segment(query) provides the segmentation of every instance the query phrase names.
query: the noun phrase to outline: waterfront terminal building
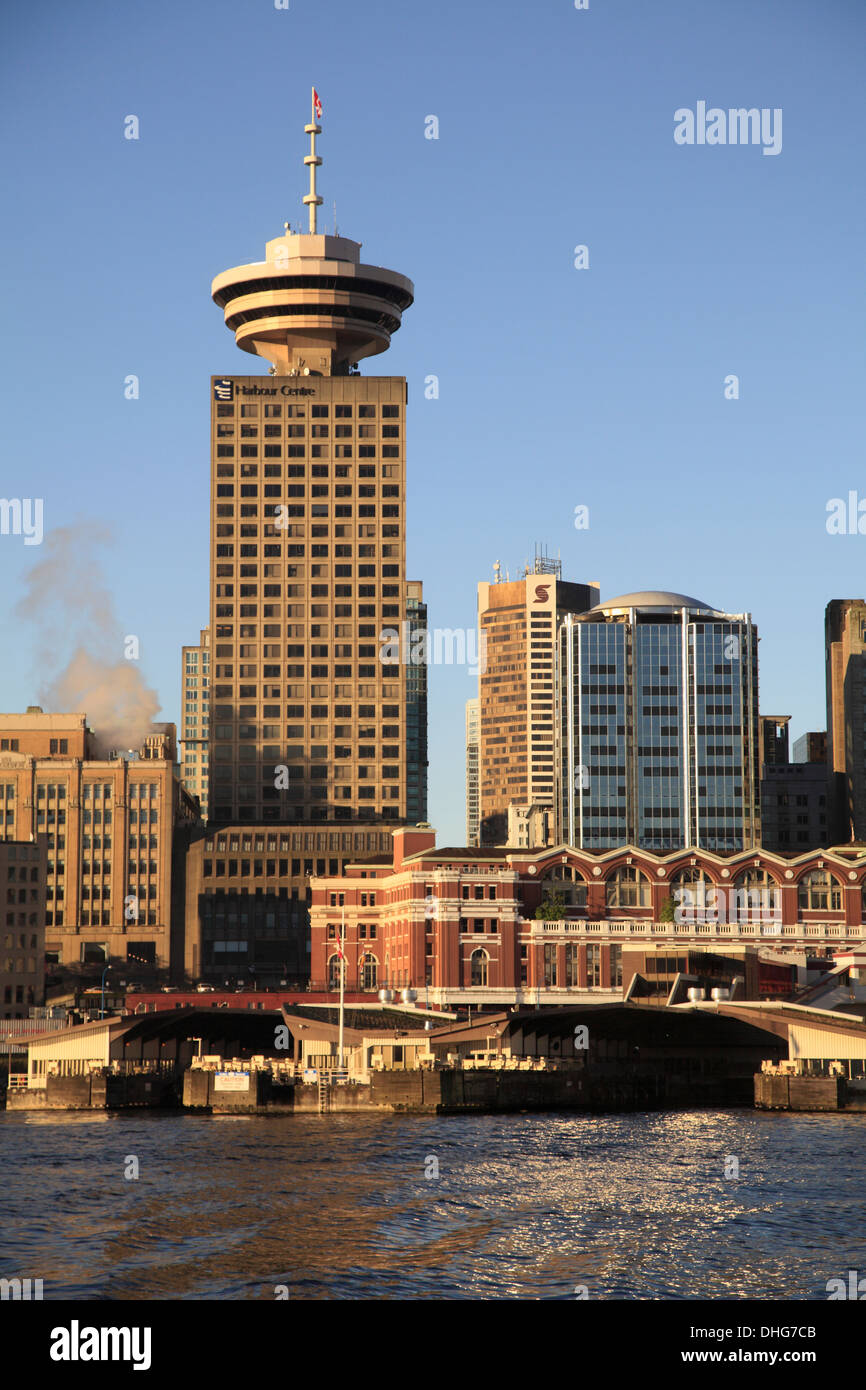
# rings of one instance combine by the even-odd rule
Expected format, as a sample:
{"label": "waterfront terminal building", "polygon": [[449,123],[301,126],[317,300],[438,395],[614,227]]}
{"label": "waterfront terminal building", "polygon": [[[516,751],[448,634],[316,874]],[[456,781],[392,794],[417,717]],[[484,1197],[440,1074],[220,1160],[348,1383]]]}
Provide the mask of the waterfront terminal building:
{"label": "waterfront terminal building", "polygon": [[[312,881],[310,989],[333,993],[339,986],[340,940],[343,936],[347,991],[412,990],[431,1007],[542,1005],[622,999],[634,973],[655,981],[654,1000],[666,1003],[678,976],[696,975],[729,990],[736,975],[742,976],[741,997],[757,997],[748,956],[781,964],[853,948],[864,941],[863,910],[866,899],[866,847],[852,845],[788,855],[754,848],[727,854],[686,847],[660,855],[631,844],[596,852],[564,844],[545,849],[435,849],[435,832],[428,826],[395,829],[393,855],[371,856],[348,865],[342,875],[317,877]],[[739,963],[737,970],[695,960],[699,954]]]}

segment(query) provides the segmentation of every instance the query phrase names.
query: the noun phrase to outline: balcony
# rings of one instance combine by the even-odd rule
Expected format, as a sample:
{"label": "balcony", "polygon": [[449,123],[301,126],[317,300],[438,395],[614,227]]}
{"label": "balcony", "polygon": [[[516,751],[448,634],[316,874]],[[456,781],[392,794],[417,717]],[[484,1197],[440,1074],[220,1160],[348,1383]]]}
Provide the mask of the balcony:
{"label": "balcony", "polygon": [[849,926],[838,921],[798,923],[794,924],[760,921],[680,923],[630,919],[608,919],[604,920],[568,919],[547,922],[533,919],[520,919],[518,929],[522,935],[528,930],[532,941],[571,940],[593,941],[598,940],[619,941],[632,939],[681,941],[692,940],[711,940],[748,942],[775,941],[835,944],[866,941],[866,926],[861,923]]}

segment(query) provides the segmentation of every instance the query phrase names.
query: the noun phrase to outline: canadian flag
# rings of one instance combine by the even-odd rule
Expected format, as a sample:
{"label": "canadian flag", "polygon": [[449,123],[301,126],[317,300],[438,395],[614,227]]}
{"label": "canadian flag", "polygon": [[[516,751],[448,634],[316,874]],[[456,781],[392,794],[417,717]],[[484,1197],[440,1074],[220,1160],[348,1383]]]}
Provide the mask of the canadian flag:
{"label": "canadian flag", "polygon": [[317,120],[322,118],[322,107],[320,98],[315,88],[314,87],[312,92],[314,109]]}

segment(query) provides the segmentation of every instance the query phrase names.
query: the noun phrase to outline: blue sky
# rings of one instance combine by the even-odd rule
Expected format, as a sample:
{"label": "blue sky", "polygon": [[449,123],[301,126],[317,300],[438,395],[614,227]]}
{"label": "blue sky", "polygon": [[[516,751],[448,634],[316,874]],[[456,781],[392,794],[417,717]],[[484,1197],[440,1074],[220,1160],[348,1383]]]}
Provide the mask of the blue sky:
{"label": "blue sky", "polygon": [[[863,461],[863,62],[866,10],[860,0],[592,0],[586,12],[566,0],[532,3],[291,0],[287,11],[261,0],[152,0],[147,4],[7,6],[0,31],[6,206],[1,228],[6,276],[0,421],[4,497],[43,497],[46,527],[112,528],[104,559],[121,630],[140,636],[143,673],[161,696],[164,719],[179,719],[180,650],[208,619],[208,376],[252,371],[208,295],[214,274],[264,256],[264,242],[301,217],[310,84],[321,92],[324,221],[363,243],[363,258],[411,276],[417,295],[388,354],[361,369],[408,377],[408,575],[423,579],[433,627],[473,626],[476,586],[497,559],[514,575],[539,541],[562,558],[565,578],[600,580],[603,598],[641,588],[670,588],[754,617],[760,632],[761,710],[792,715],[792,735],[824,726],[823,609],[829,598],[864,595],[864,536],[826,534],[827,500],[866,489]],[[476,683],[461,668],[430,670],[430,817],[444,843],[463,842],[463,713]],[[1,536],[0,708],[22,710],[48,675],[36,636],[12,610],[40,548]],[[783,109],[783,150],[773,158],[754,146],[678,146],[673,139],[675,110],[707,106]],[[140,140],[122,138],[127,114],[140,117]],[[140,400],[124,399],[124,377],[140,376]],[[590,529],[574,530],[575,505],[590,507]],[[740,400],[724,399],[724,378],[739,376]],[[574,269],[575,245],[589,247],[589,269]],[[424,399],[427,375],[439,376],[439,400]],[[428,114],[439,117],[439,140],[423,138]]]}

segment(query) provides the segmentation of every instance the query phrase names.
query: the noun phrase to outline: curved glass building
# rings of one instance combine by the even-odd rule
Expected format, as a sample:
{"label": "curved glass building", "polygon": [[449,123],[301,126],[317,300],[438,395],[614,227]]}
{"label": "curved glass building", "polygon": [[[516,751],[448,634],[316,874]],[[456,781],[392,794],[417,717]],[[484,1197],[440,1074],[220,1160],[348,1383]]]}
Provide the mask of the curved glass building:
{"label": "curved glass building", "polygon": [[631,593],[600,604],[583,615],[567,615],[558,633],[558,840],[587,849],[608,849],[627,844],[661,853],[692,846],[724,853],[746,849],[760,841],[759,793],[757,633],[749,614],[728,614],[686,595],[660,591]]}

